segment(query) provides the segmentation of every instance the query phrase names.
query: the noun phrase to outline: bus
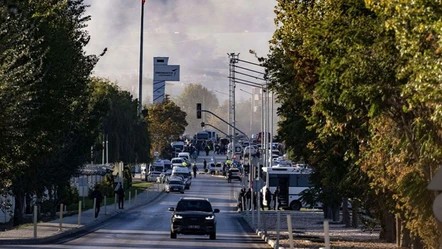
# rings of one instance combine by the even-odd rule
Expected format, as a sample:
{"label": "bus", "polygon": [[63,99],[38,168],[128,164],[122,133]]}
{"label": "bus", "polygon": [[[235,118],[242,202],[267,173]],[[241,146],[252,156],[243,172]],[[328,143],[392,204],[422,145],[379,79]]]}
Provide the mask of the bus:
{"label": "bus", "polygon": [[[262,189],[262,193],[265,193],[267,187],[273,193],[279,185],[280,193],[280,207],[285,208],[289,208],[293,210],[300,210],[305,204],[300,200],[301,196],[300,193],[305,190],[312,186],[310,181],[311,169],[302,169],[290,167],[263,167],[262,169],[263,179],[265,179],[265,185]],[[267,205],[265,198],[263,201],[264,205]]]}
{"label": "bus", "polygon": [[205,131],[200,131],[202,132],[197,132],[195,135],[195,139],[198,141],[204,141],[209,140],[209,133]]}
{"label": "bus", "polygon": [[207,132],[209,136],[208,140],[210,140],[215,143],[216,143],[218,139],[217,136],[216,132],[213,130],[205,130],[205,132]]}

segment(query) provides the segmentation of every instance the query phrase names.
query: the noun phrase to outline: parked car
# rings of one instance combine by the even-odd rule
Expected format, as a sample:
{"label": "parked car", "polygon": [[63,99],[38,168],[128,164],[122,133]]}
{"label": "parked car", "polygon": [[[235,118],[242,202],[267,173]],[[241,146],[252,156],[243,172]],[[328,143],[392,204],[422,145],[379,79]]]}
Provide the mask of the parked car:
{"label": "parked car", "polygon": [[177,234],[196,235],[208,235],[211,240],[216,240],[216,213],[219,213],[219,209],[212,209],[212,205],[207,198],[191,198],[185,197],[180,199],[175,207],[170,207],[168,210],[173,212],[171,217],[170,228],[170,236],[173,240],[177,238]]}

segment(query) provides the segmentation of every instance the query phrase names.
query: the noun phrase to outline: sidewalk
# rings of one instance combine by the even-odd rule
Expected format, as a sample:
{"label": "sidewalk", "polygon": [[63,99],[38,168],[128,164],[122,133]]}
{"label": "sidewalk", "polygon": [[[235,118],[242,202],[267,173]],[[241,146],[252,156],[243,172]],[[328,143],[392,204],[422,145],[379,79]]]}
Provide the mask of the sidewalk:
{"label": "sidewalk", "polygon": [[16,229],[0,232],[0,245],[13,244],[32,244],[49,243],[69,235],[82,232],[106,221],[122,212],[126,212],[157,200],[163,196],[164,190],[163,192],[164,186],[160,184],[156,184],[136,196],[132,197],[130,201],[126,200],[124,204],[124,210],[120,210],[113,202],[105,206],[103,201],[98,218],[94,218],[94,209],[82,210],[81,215],[81,225],[78,224],[79,219],[79,215],[75,214],[67,217],[63,217],[62,222],[62,228],[60,232],[60,222],[59,218],[48,222],[41,222],[37,223],[37,237],[34,239],[34,228],[33,224],[20,227]]}

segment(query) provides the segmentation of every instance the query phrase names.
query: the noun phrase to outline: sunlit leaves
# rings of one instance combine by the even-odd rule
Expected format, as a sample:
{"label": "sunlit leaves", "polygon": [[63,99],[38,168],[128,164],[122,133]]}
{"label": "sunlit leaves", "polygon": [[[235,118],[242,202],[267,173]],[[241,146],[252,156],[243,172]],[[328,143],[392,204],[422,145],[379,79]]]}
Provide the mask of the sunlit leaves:
{"label": "sunlit leaves", "polygon": [[177,140],[181,136],[183,135],[186,127],[187,126],[186,117],[187,114],[177,105],[171,101],[166,101],[164,102],[155,104],[149,107],[149,128],[151,133],[152,141],[152,150],[160,153],[164,149],[173,141]]}

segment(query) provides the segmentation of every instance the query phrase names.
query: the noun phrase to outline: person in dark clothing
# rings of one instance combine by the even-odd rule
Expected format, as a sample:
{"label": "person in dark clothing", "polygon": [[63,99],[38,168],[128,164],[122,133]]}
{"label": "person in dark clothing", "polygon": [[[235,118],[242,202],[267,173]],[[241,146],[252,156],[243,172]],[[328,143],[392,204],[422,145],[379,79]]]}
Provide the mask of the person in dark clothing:
{"label": "person in dark clothing", "polygon": [[280,207],[280,199],[279,201],[280,194],[279,185],[274,192],[273,197],[273,209],[276,210],[276,204],[278,201],[278,211]]}
{"label": "person in dark clothing", "polygon": [[216,144],[215,147],[216,154],[220,154],[220,148],[219,144]]}
{"label": "person in dark clothing", "polygon": [[194,178],[196,178],[198,167],[197,169],[196,163],[193,163],[193,167],[192,167],[194,175]]}
{"label": "person in dark clothing", "polygon": [[203,167],[205,171],[207,168],[207,163],[206,159],[204,159],[203,163]]}
{"label": "person in dark clothing", "polygon": [[255,154],[257,158],[260,158],[260,152],[259,148],[256,154]]}
{"label": "person in dark clothing", "polygon": [[125,195],[124,190],[121,184],[120,185],[117,191],[118,201],[119,210],[120,209],[124,209],[124,203]]}
{"label": "person in dark clothing", "polygon": [[245,195],[246,197],[246,208],[249,207],[247,208],[251,209],[251,189],[249,188]]}
{"label": "person in dark clothing", "polygon": [[205,147],[206,155],[207,156],[209,156],[210,149],[210,145],[208,145]]}
{"label": "person in dark clothing", "polygon": [[97,184],[95,187],[94,191],[91,193],[91,197],[94,201],[95,198],[95,218],[97,218],[100,211],[101,203],[103,199],[103,196],[100,190],[100,186]]}
{"label": "person in dark clothing", "polygon": [[228,172],[228,183],[231,183],[232,176],[232,172],[230,169]]}
{"label": "person in dark clothing", "polygon": [[[244,202],[244,206],[245,204],[245,195],[246,193],[244,188],[241,188],[240,192],[238,196],[238,202],[237,206],[241,211],[245,211],[243,209],[243,200]],[[244,207],[245,209],[245,206]]]}
{"label": "person in dark clothing", "polygon": [[253,210],[257,210],[257,194],[254,190],[253,193],[253,206],[254,206]]}
{"label": "person in dark clothing", "polygon": [[269,188],[267,188],[265,193],[265,197],[267,204],[268,211],[269,210],[271,210],[271,198],[272,194]]}
{"label": "person in dark clothing", "polygon": [[263,212],[264,210],[264,206],[263,201],[264,197],[264,193],[260,192],[259,194],[260,202],[260,207]]}

